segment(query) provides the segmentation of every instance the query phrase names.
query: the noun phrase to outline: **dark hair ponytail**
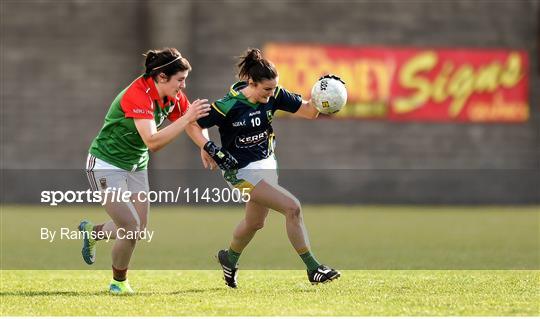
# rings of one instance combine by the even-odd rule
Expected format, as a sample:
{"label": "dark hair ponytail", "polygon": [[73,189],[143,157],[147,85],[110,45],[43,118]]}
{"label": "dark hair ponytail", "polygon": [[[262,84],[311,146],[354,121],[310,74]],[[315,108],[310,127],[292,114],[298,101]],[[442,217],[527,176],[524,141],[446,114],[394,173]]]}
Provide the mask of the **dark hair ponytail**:
{"label": "dark hair ponytail", "polygon": [[260,50],[256,48],[250,48],[245,51],[244,55],[240,57],[240,61],[238,65],[239,70],[238,75],[239,79],[244,80],[252,79],[255,82],[260,82],[265,79],[271,80],[276,78],[278,74],[276,69],[273,63],[263,58],[262,54]]}
{"label": "dark hair ponytail", "polygon": [[182,71],[191,71],[191,67],[187,59],[181,56],[180,52],[174,48],[166,48],[159,50],[149,50],[143,55],[146,57],[145,62],[145,71],[144,78],[151,77],[156,78],[160,73],[164,73],[168,77]]}

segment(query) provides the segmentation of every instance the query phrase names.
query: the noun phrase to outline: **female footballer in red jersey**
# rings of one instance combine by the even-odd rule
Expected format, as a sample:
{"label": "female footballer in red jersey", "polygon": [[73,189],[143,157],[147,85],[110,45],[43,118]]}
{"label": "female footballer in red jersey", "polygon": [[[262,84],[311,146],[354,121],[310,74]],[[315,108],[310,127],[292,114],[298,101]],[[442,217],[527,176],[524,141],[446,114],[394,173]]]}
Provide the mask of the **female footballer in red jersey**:
{"label": "female footballer in red jersey", "polygon": [[[201,149],[204,166],[213,165],[212,159],[219,165],[227,182],[233,187],[250,190],[250,198],[245,207],[245,216],[236,227],[228,250],[220,250],[217,257],[222,267],[226,284],[233,288],[237,287],[237,262],[241,253],[264,223],[270,208],[285,215],[288,238],[306,266],[309,281],[314,284],[328,282],[339,277],[339,272],[318,262],[311,251],[300,202],[288,191],[278,184],[277,164],[274,152],[275,136],[271,124],[276,110],[282,110],[307,119],[315,119],[319,113],[310,101],[305,101],[298,95],[278,86],[278,74],[273,64],[264,58],[259,49],[249,49],[241,59],[238,65],[240,82],[234,83],[225,97],[213,103],[209,116],[199,119],[196,124],[191,125],[187,132]],[[222,144],[221,148],[208,139],[200,128],[207,128],[218,125]]]}
{"label": "female footballer in red jersey", "polygon": [[[96,242],[108,235],[116,239],[112,249],[112,262],[113,276],[109,290],[113,294],[134,293],[127,280],[127,272],[130,260],[137,241],[146,228],[149,209],[149,202],[140,193],[149,191],[147,171],[149,151],[155,152],[161,149],[182,133],[189,124],[200,118],[208,115],[210,106],[206,100],[196,100],[190,104],[187,98],[182,91],[186,86],[186,79],[191,69],[189,62],[175,48],[166,48],[162,50],[150,50],[145,55],[145,73],[134,81],[115,98],[110,107],[101,130],[90,146],[86,169],[92,190],[104,192],[108,189],[112,193],[129,191],[132,195],[128,201],[122,202],[109,200],[105,202],[104,207],[111,220],[103,224],[95,225],[85,220],[80,223],[79,229],[84,235],[82,253],[84,261],[88,264],[94,264],[96,253]],[[167,118],[173,123],[162,129],[157,130]],[[126,236],[118,236],[120,229],[123,234],[140,235],[131,240]]]}

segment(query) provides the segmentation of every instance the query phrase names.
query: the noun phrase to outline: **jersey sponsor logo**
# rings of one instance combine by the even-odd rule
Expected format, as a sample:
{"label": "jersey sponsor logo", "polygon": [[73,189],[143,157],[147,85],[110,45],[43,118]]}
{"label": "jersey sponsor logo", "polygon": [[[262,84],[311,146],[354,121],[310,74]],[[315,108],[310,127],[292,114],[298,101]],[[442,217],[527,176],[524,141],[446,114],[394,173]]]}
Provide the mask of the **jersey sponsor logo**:
{"label": "jersey sponsor logo", "polygon": [[264,142],[268,139],[268,131],[264,131],[259,133],[254,134],[237,136],[235,140],[235,143],[238,148],[245,148],[260,144]]}
{"label": "jersey sponsor logo", "polygon": [[260,110],[258,110],[254,112],[251,112],[247,115],[251,117],[257,115],[261,114]]}
{"label": "jersey sponsor logo", "polygon": [[239,127],[246,126],[246,121],[244,120],[240,121],[237,121],[232,123],[232,126],[235,127]]}
{"label": "jersey sponsor logo", "polygon": [[271,110],[267,110],[266,112],[268,123],[272,123],[273,115]]}
{"label": "jersey sponsor logo", "polygon": [[152,115],[152,112],[144,109],[134,109],[131,111],[135,114],[147,114]]}

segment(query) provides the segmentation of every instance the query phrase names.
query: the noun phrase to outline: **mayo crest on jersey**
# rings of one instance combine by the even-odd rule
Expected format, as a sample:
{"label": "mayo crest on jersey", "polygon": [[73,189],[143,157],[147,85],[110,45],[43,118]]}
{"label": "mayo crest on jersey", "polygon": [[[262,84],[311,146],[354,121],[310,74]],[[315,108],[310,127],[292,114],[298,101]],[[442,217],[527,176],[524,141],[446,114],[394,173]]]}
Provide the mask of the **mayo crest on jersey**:
{"label": "mayo crest on jersey", "polygon": [[243,168],[252,162],[267,158],[274,153],[274,133],[271,124],[274,114],[278,110],[294,113],[299,109],[302,103],[301,97],[278,86],[267,103],[251,103],[240,91],[248,85],[244,80],[234,84],[224,98],[212,103],[212,107],[209,115],[198,120],[198,124],[203,128],[208,128],[215,125],[219,127],[222,146],[234,156],[239,161],[239,168]]}
{"label": "mayo crest on jersey", "polygon": [[134,122],[134,118],[143,119],[154,119],[158,129],[167,117],[171,121],[175,121],[185,113],[189,104],[187,97],[181,92],[174,98],[168,97],[164,100],[160,99],[152,77],[147,78],[139,77],[119,94],[112,103],[104,120],[104,124],[99,133],[90,146],[89,153],[106,162],[127,171],[137,171],[146,169],[149,157],[148,150],[137,130]]}

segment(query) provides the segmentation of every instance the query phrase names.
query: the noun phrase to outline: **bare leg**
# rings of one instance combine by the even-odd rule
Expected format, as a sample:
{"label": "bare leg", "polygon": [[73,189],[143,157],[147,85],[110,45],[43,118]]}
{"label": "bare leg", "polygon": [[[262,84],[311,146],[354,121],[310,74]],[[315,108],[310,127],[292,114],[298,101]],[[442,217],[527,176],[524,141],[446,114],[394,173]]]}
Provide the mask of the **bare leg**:
{"label": "bare leg", "polygon": [[[292,245],[295,249],[306,266],[308,274],[309,281],[315,284],[330,281],[340,277],[340,272],[320,264],[315,258],[310,250],[310,245],[306,229],[303,220],[301,205],[297,199],[289,192],[282,187],[276,184],[271,184],[262,179],[254,188],[250,194],[251,198],[250,202],[256,203],[260,207],[270,208],[283,214],[286,219],[286,228],[288,237]],[[244,220],[237,228],[243,236],[240,236],[244,241],[246,245],[253,236],[249,237],[250,233],[245,231]],[[236,287],[236,280],[227,280],[227,275],[226,268],[224,268],[224,275],[227,284],[232,287]]]}
{"label": "bare leg", "polygon": [[[142,202],[138,201],[137,195],[132,195],[131,199],[137,213],[141,222],[140,230],[144,230],[146,228],[148,216],[149,208],[149,202]],[[117,225],[115,224],[113,220],[109,220],[104,223],[101,231],[105,233],[110,234],[110,239],[116,239],[116,233],[118,229]]]}
{"label": "bare leg", "polygon": [[140,229],[141,231],[145,229],[146,229],[148,223],[149,203],[148,201],[139,201],[137,194],[135,194],[130,197],[135,208],[140,220]]}
{"label": "bare leg", "polygon": [[292,194],[282,187],[274,184],[270,184],[264,180],[261,180],[254,188],[250,194],[252,201],[262,206],[270,208],[283,214],[286,219],[286,228],[288,237],[292,245],[299,254],[309,251],[310,247],[309,241],[306,229],[304,225],[301,207],[300,203]]}
{"label": "bare leg", "polygon": [[269,209],[253,201],[246,202],[245,212],[245,216],[236,227],[233,233],[233,238],[231,242],[230,248],[237,253],[241,253],[246,246],[247,246],[258,230],[263,228],[265,220],[268,214]]}
{"label": "bare leg", "polygon": [[110,236],[110,239],[116,239],[116,232],[118,228],[112,220],[109,220],[103,224],[102,232],[103,232]]}
{"label": "bare leg", "polygon": [[[139,230],[141,222],[136,210],[133,204],[129,202],[109,202],[104,205],[107,212],[116,226],[116,228],[122,228],[126,231],[134,231]],[[129,265],[130,259],[136,244],[136,239],[116,239],[112,249],[112,264],[115,269],[127,269]]]}

